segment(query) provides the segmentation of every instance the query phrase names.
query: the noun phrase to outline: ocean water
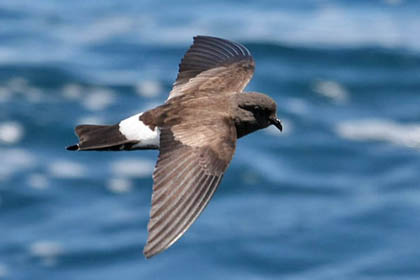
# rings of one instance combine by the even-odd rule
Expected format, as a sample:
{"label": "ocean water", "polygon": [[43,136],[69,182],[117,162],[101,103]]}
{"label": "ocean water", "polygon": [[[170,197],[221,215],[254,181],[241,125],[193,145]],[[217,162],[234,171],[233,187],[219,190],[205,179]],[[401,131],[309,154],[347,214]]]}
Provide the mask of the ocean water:
{"label": "ocean water", "polygon": [[[0,279],[330,279],[420,279],[420,1],[404,0],[347,1],[341,0],[269,1],[164,1],[53,1],[3,0],[0,4]],[[275,99],[285,128],[282,134],[273,127],[238,140],[236,154],[214,198],[197,221],[173,247],[148,261],[142,256],[142,249],[146,240],[153,170],[158,151],[73,153],[63,147],[76,143],[73,127],[81,123],[113,123],[164,102],[175,78],[180,59],[196,34],[213,35],[238,41],[248,46],[256,61],[256,72],[247,89],[266,93]]]}

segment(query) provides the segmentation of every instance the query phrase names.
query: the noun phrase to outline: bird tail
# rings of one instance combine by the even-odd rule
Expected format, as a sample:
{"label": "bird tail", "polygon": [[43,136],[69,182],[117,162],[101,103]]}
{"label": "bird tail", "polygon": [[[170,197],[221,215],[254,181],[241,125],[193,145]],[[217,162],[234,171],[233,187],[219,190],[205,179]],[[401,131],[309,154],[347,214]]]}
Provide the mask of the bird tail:
{"label": "bird tail", "polygon": [[119,125],[117,124],[115,125],[80,125],[75,128],[75,132],[79,138],[79,143],[71,146],[66,147],[67,150],[76,151],[82,150],[83,151],[89,150],[106,151],[111,151],[128,150],[132,148],[132,146],[138,143],[138,141],[129,140],[120,132]]}

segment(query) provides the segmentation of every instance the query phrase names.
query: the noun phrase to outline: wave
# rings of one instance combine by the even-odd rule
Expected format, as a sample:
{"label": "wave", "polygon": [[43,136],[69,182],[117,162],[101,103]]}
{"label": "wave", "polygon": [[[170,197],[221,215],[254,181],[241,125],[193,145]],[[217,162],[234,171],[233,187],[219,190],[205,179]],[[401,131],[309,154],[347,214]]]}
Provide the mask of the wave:
{"label": "wave", "polygon": [[[29,3],[25,8],[24,16],[17,21],[14,17],[0,16],[4,28],[0,33],[0,39],[5,38],[0,50],[0,62],[22,62],[67,61],[82,60],[92,54],[92,47],[112,42],[117,44],[124,43],[129,45],[178,46],[190,45],[192,36],[199,34],[215,35],[249,43],[268,43],[293,46],[323,48],[354,48],[377,47],[389,49],[399,48],[420,51],[420,36],[413,36],[420,29],[420,19],[415,11],[419,4],[404,5],[404,3],[393,0],[388,0],[374,4],[357,3],[350,6],[343,2],[330,3],[322,1],[318,3],[310,1],[304,5],[283,4],[273,1],[264,6],[249,2],[239,7],[236,2],[216,2],[202,3],[191,6],[188,1],[181,1],[176,5],[180,8],[175,11],[160,9],[156,3],[127,3],[116,11],[101,12],[105,8],[100,5],[94,6],[87,5],[82,9],[70,9],[72,4],[65,4],[52,7]],[[10,4],[9,13],[18,12],[22,7]],[[200,13],[206,9],[209,13]],[[102,63],[99,59],[94,63]]]}
{"label": "wave", "polygon": [[420,124],[416,123],[410,124],[405,124],[383,119],[367,119],[363,120],[347,121],[337,125],[336,132],[340,137],[351,140],[362,141],[385,141],[397,145],[412,148],[420,148]]}

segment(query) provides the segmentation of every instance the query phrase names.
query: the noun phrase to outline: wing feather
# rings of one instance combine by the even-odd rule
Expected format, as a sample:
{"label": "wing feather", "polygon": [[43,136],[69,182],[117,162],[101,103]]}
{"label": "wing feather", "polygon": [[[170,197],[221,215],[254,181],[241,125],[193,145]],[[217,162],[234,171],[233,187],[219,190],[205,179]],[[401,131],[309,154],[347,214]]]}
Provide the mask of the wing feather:
{"label": "wing feather", "polygon": [[198,94],[202,91],[211,91],[215,93],[222,94],[233,92],[242,92],[252,77],[254,72],[254,62],[250,52],[243,45],[230,41],[214,37],[206,36],[196,36],[192,45],[181,61],[177,78],[169,95],[168,99],[181,95],[194,93]]}
{"label": "wing feather", "polygon": [[[198,217],[213,196],[233,155],[236,141],[236,133],[232,124],[222,119],[216,120],[214,126],[205,126],[201,127],[181,125],[161,128],[160,153],[153,176],[154,182],[152,198],[152,205],[148,227],[149,233],[147,243],[144,249],[144,254],[148,258],[166,249],[179,239],[182,235]],[[201,139],[193,145],[189,145],[199,129],[203,135],[214,135],[214,127],[217,127],[221,137],[214,136]]]}

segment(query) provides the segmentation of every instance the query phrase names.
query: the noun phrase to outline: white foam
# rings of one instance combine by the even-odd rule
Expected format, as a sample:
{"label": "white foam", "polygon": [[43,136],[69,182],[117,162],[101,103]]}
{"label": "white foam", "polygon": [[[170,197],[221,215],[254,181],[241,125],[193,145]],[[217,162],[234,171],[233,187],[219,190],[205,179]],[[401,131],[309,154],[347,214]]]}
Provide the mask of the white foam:
{"label": "white foam", "polygon": [[83,116],[77,120],[76,124],[95,124],[99,125],[100,124],[104,124],[105,121],[101,118],[96,116]]}
{"label": "white foam", "polygon": [[158,81],[152,80],[146,80],[139,82],[136,86],[136,92],[140,95],[149,98],[157,97],[163,90],[162,86]]}
{"label": "white foam", "polygon": [[79,99],[82,97],[83,89],[80,85],[72,83],[65,85],[62,90],[62,93],[64,97],[70,100],[74,100]]}
{"label": "white foam", "polygon": [[19,123],[15,121],[10,121],[6,122],[0,123],[0,143],[10,144],[14,144],[20,141],[23,136],[24,132],[23,126]]}
{"label": "white foam", "polygon": [[56,160],[52,162],[51,162],[48,167],[50,175],[57,178],[79,178],[84,177],[86,168],[81,164],[73,161],[65,160]]}
{"label": "white foam", "polygon": [[155,162],[150,160],[142,159],[133,159],[128,158],[124,159],[118,160],[112,163],[111,168],[112,173],[116,176],[120,177],[141,178],[151,176],[154,169]]}
{"label": "white foam", "polygon": [[131,181],[129,179],[125,178],[111,178],[107,183],[107,188],[111,191],[115,193],[126,193],[131,191],[133,186]]}
{"label": "white foam", "polygon": [[388,120],[378,119],[368,119],[364,120],[347,121],[339,124],[335,129],[337,134],[342,137],[348,139],[362,141],[367,141],[372,140],[389,142],[397,145],[415,148],[420,148],[420,124],[403,124]]}
{"label": "white foam", "polygon": [[47,266],[52,266],[56,264],[57,259],[63,252],[64,251],[62,246],[60,243],[53,241],[38,241],[31,244],[29,250],[31,255],[42,259],[42,263]]}
{"label": "white foam", "polygon": [[[185,45],[190,43],[193,35],[200,34],[217,34],[222,37],[230,38],[236,40],[270,42],[295,45],[356,47],[365,46],[398,47],[420,49],[420,36],[414,36],[420,24],[420,19],[416,13],[411,13],[406,9],[400,13],[392,9],[386,9],[386,5],[400,5],[403,0],[382,0],[383,3],[378,3],[374,5],[355,5],[350,7],[344,3],[329,4],[325,1],[319,1],[309,9],[280,8],[266,9],[244,5],[236,13],[232,13],[233,4],[228,4],[217,12],[199,16],[193,13],[186,15],[185,20],[181,21],[177,20],[176,13],[163,13],[151,8],[145,8],[140,12],[133,13],[126,11],[122,14],[108,15],[95,12],[96,18],[90,18],[90,14],[85,14],[83,21],[76,21],[69,25],[52,25],[50,35],[67,48],[48,48],[48,56],[42,54],[40,47],[36,46],[36,55],[43,59],[80,59],[80,45],[91,44],[120,36],[129,41],[143,44],[162,45]],[[22,50],[17,51],[12,48],[3,48],[4,56],[0,48],[0,58],[22,60]],[[201,3],[200,9],[210,8],[211,4]],[[240,25],[241,29],[233,28]],[[29,58],[34,59],[34,53]]]}
{"label": "white foam", "polygon": [[[115,14],[102,13],[99,7],[91,7],[79,13],[81,20],[69,18],[69,24],[49,24],[45,39],[56,44],[46,44],[42,42],[34,42],[29,49],[15,44],[10,47],[0,46],[0,63],[18,63],[58,61],[70,62],[77,61],[83,64],[80,68],[106,63],[113,64],[112,56],[98,53],[94,60],[85,58],[90,55],[85,46],[106,40],[120,40],[127,43],[175,46],[173,45],[186,46],[191,43],[192,36],[199,34],[214,34],[235,40],[251,42],[263,42],[321,47],[327,46],[356,47],[364,46],[399,47],[420,51],[420,36],[416,36],[420,23],[420,19],[415,12],[410,12],[410,8],[402,5],[401,10],[389,9],[386,5],[399,5],[406,2],[402,0],[383,0],[374,4],[348,5],[343,1],[338,2],[316,1],[307,9],[288,8],[281,5],[268,9],[252,4],[244,4],[232,14],[232,8],[238,8],[235,2],[229,2],[216,13],[199,14],[191,13],[186,14],[184,20],[178,20],[178,13],[168,12],[163,13],[153,5],[139,9],[115,11]],[[46,24],[33,25],[29,19],[22,19],[15,30],[30,30],[40,33]],[[200,3],[199,9],[204,10],[215,5],[209,1]],[[135,81],[139,74],[131,71],[130,82]],[[58,10],[62,12],[66,9],[65,5]],[[34,4],[32,8],[38,9],[39,5]],[[117,74],[128,69],[119,69]]]}
{"label": "white foam", "polygon": [[27,102],[34,103],[39,103],[46,100],[44,96],[43,91],[39,88],[30,85],[28,80],[24,78],[20,77],[14,77],[8,81],[5,87],[0,87],[0,102],[4,102],[9,100],[15,95],[19,95],[25,97]]}
{"label": "white foam", "polygon": [[0,181],[5,178],[14,174],[20,171],[30,168],[34,166],[36,162],[36,158],[29,152],[25,150],[21,149],[0,149]]}
{"label": "white foam", "polygon": [[48,187],[49,183],[47,176],[43,175],[45,174],[37,173],[32,173],[34,174],[30,174],[27,180],[28,185],[33,188],[38,189],[45,189]]}
{"label": "white foam", "polygon": [[348,96],[349,96],[348,92],[344,87],[344,86],[334,81],[328,81],[318,80],[313,84],[312,89],[317,93],[321,95],[331,99],[338,103],[344,103],[348,100]]}
{"label": "white foam", "polygon": [[82,103],[85,108],[89,110],[96,111],[103,110],[105,109],[115,101],[115,97],[113,92],[111,90],[107,89],[100,88],[96,88],[92,90],[83,98]]}
{"label": "white foam", "polygon": [[[414,13],[396,13],[391,9],[384,9],[382,5],[366,5],[363,9],[359,6],[351,7],[339,3],[333,5],[319,4],[310,9],[301,10],[285,9],[245,9],[238,13],[231,13],[230,8],[198,18],[191,17],[187,24],[183,23],[166,26],[158,21],[148,29],[139,29],[139,36],[144,42],[156,44],[184,44],[191,41],[191,37],[196,34],[218,34],[222,37],[229,37],[235,40],[270,42],[294,45],[324,47],[343,47],[380,46],[386,48],[402,47],[420,50],[420,36],[413,36],[417,31],[420,24],[420,18]],[[220,20],[227,18],[232,22],[243,27],[239,30],[231,28],[226,25],[222,33],[220,27]],[[399,0],[387,0],[395,3]]]}
{"label": "white foam", "polygon": [[49,241],[36,241],[30,245],[30,252],[33,256],[44,257],[54,257],[62,253],[63,251],[62,247],[59,242]]}
{"label": "white foam", "polygon": [[[293,44],[308,45],[352,47],[361,46],[404,47],[413,47],[420,50],[420,39],[412,36],[420,24],[420,20],[409,14],[405,14],[405,18],[400,18],[395,21],[395,15],[391,12],[384,9],[377,9],[373,8],[355,12],[353,9],[339,6],[340,5],[323,5],[316,9],[303,13],[289,13],[289,11],[275,10],[258,11],[249,21],[245,23],[245,30],[253,37],[271,41],[273,37],[280,41]],[[285,28],[277,28],[277,26],[288,26]],[[311,18],[310,22],[306,18]],[[374,22],[371,18],[375,18]]]}

